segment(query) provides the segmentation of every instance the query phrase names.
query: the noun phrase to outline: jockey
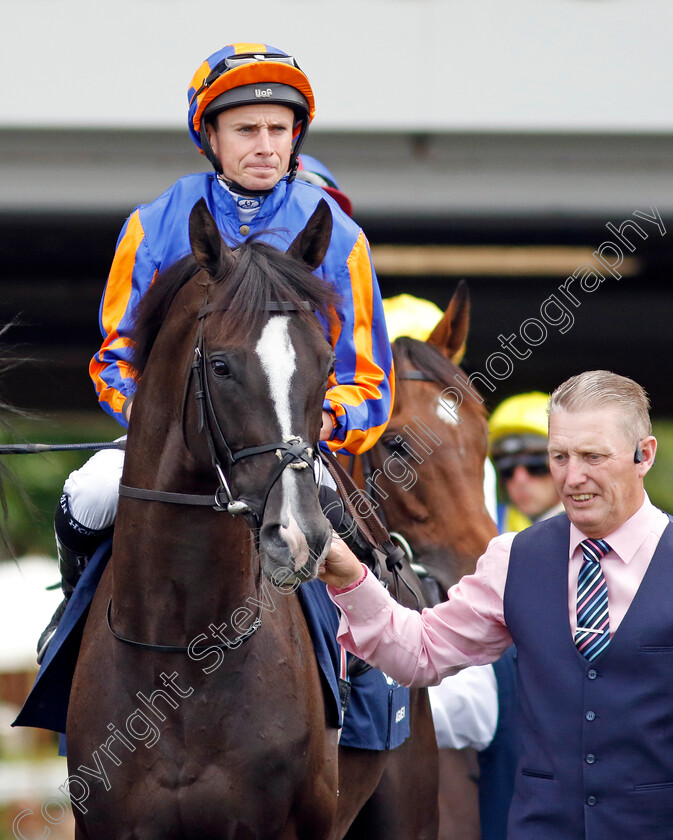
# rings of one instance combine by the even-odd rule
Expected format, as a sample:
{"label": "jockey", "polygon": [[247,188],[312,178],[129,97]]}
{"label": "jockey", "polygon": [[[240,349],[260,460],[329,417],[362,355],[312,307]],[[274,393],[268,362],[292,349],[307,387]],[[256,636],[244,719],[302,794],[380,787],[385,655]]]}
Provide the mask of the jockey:
{"label": "jockey", "polygon": [[[391,355],[379,289],[366,238],[361,228],[341,209],[344,198],[330,172],[310,157],[302,178],[297,178],[300,150],[315,111],[314,95],[309,81],[292,56],[263,43],[239,43],[226,46],[209,57],[197,70],[188,89],[188,128],[193,141],[215,171],[184,176],[153,202],[136,208],[123,225],[100,307],[101,346],[89,366],[101,406],[123,426],[128,426],[136,384],[131,370],[133,310],[159,273],[190,252],[187,217],[195,203],[203,197],[224,238],[233,247],[252,234],[284,251],[303,228],[321,199],[326,200],[332,212],[333,228],[327,255],[315,274],[333,282],[339,295],[338,326],[325,335],[335,349],[336,363],[323,404],[320,443],[330,451],[345,450],[355,455],[370,448],[384,430],[390,415],[394,385]],[[123,452],[104,449],[68,477],[56,514],[55,531],[65,598],[38,642],[38,662],[42,659],[74,587],[93,551],[112,530],[117,508],[117,490],[123,465]]]}
{"label": "jockey", "polygon": [[563,509],[549,472],[547,448],[548,417],[547,413],[548,395],[540,392],[518,394],[503,401],[494,411],[489,421],[489,451],[498,477],[507,495],[507,500],[498,505],[498,532],[520,531],[538,521],[560,513]]}

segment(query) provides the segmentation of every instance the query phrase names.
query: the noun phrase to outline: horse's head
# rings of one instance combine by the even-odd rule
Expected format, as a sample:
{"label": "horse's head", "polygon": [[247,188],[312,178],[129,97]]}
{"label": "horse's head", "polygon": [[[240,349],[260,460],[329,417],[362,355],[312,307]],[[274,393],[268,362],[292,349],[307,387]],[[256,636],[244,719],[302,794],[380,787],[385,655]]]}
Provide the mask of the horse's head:
{"label": "horse's head", "polygon": [[[323,401],[334,358],[318,317],[328,321],[335,297],[332,286],[311,273],[323,260],[331,236],[331,212],[323,201],[285,254],[258,240],[249,241],[232,251],[224,242],[203,199],[192,210],[189,229],[192,252],[179,269],[185,281],[159,277],[143,301],[138,319],[136,358],[142,377],[134,405],[132,431],[137,422],[148,423],[156,412],[146,394],[148,377],[158,369],[153,397],[173,399],[173,406],[160,405],[160,415],[174,419],[160,433],[180,440],[183,481],[204,487],[220,485],[216,495],[221,506],[233,513],[243,513],[255,530],[265,574],[279,584],[313,579],[329,545],[332,531],[320,508],[313,467],[320,432]],[[156,300],[168,286],[178,286],[171,304],[157,317]],[[147,326],[154,318],[158,334],[147,339]]]}
{"label": "horse's head", "polygon": [[399,532],[410,545],[415,562],[425,565],[445,590],[464,574],[473,571],[476,560],[497,530],[485,507],[483,488],[484,464],[487,448],[487,421],[480,397],[467,384],[466,378],[458,366],[463,354],[469,326],[469,298],[466,285],[461,282],[443,316],[425,343],[405,336],[398,339],[392,344],[396,374],[396,395],[393,413],[386,430],[369,456],[374,471],[369,482],[369,489],[382,504],[389,530]]}

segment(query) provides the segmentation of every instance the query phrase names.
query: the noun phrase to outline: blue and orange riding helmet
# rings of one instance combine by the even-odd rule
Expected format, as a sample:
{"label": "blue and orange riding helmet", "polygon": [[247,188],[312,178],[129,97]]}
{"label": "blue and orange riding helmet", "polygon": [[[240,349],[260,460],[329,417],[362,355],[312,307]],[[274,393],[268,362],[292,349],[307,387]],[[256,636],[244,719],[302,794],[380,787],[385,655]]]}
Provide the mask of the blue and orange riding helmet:
{"label": "blue and orange riding helmet", "polygon": [[292,109],[296,115],[294,144],[288,171],[294,177],[299,151],[315,113],[315,101],[310,82],[293,57],[274,47],[259,43],[237,43],[224,47],[207,58],[195,73],[188,90],[188,124],[191,137],[199,149],[209,160],[217,172],[221,174],[221,166],[210,145],[205,129],[206,122],[227,108],[264,102],[283,105]]}

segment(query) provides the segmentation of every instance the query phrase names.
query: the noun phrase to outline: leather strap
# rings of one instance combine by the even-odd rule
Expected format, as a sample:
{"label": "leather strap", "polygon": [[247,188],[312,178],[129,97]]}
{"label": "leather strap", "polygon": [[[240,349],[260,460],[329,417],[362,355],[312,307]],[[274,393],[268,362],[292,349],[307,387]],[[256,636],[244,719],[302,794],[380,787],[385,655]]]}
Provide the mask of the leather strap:
{"label": "leather strap", "polygon": [[410,380],[419,381],[436,382],[435,378],[420,370],[409,370],[399,373],[396,372],[395,376],[396,380]]}
{"label": "leather strap", "polygon": [[[327,454],[321,450],[323,462],[337,486],[341,500],[364,537],[374,548],[378,548],[390,539],[390,535],[379,519],[373,507],[361,489],[357,487],[350,475],[332,453]],[[353,501],[355,497],[358,501],[357,507]]]}
{"label": "leather strap", "polygon": [[258,616],[248,629],[231,642],[218,644],[214,643],[198,646],[194,645],[182,646],[155,644],[141,642],[121,636],[114,631],[111,624],[111,613],[112,601],[110,598],[106,615],[109,630],[116,640],[133,647],[163,653],[185,653],[190,655],[194,652],[198,652],[215,648],[233,650],[237,648],[257,631],[262,623]]}
{"label": "leather strap", "polygon": [[149,501],[158,501],[177,504],[216,507],[222,506],[217,494],[205,495],[188,494],[131,487],[120,483],[119,488],[119,495],[131,498]]}
{"label": "leather strap", "polygon": [[[398,576],[407,587],[408,585],[399,574],[403,567],[404,551],[393,542],[388,531],[381,521],[365,494],[353,481],[350,475],[333,454],[327,454],[321,451],[324,463],[337,486],[338,491],[344,506],[354,520],[363,537],[370,543],[375,557],[380,558],[383,553],[387,568],[393,574],[396,584]],[[357,498],[357,507],[353,500]]]}

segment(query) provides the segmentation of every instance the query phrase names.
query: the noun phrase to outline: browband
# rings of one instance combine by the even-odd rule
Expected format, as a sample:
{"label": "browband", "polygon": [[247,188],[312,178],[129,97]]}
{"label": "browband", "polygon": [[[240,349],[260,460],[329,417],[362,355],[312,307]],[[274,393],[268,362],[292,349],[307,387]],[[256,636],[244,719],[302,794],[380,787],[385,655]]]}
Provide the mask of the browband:
{"label": "browband", "polygon": [[[297,305],[288,301],[276,301],[272,300],[267,302],[264,306],[259,308],[263,311],[276,312],[293,312],[302,310],[307,311],[312,311],[312,306],[308,301],[303,300]],[[198,318],[201,319],[211,313],[218,311],[226,311],[231,307],[222,305],[215,302],[206,305],[202,307],[198,314]]]}

